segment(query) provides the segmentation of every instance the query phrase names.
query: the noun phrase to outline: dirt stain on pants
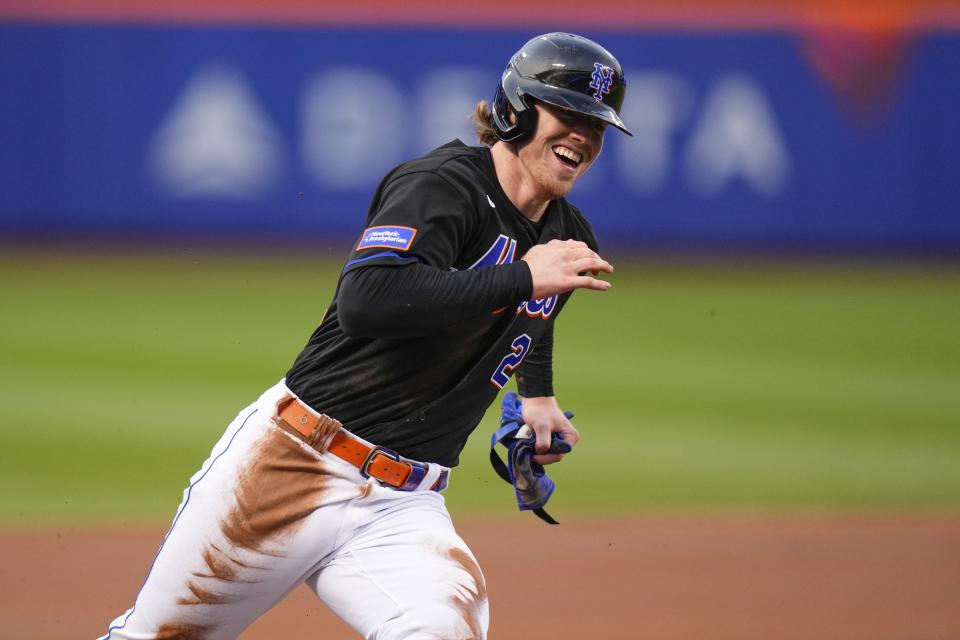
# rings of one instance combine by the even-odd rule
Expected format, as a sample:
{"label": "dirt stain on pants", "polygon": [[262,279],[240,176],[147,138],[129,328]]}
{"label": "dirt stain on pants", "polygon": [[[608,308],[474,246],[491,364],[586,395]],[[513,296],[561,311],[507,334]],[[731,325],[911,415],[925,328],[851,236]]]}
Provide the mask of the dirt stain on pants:
{"label": "dirt stain on pants", "polygon": [[478,563],[465,551],[458,548],[451,548],[446,553],[446,557],[469,575],[472,581],[472,585],[465,585],[460,594],[453,597],[453,606],[460,611],[463,619],[470,629],[472,638],[480,640],[485,637],[483,627],[483,613],[487,598],[487,590],[485,581]]}
{"label": "dirt stain on pants", "polygon": [[[321,504],[328,478],[322,462],[299,442],[279,429],[269,429],[262,439],[252,447],[252,455],[247,465],[237,476],[234,494],[234,505],[220,523],[220,531],[231,548],[227,550],[210,542],[200,551],[206,569],[193,572],[185,585],[189,594],[178,598],[177,603],[184,606],[224,604],[231,601],[229,585],[238,582],[253,582],[258,568],[240,560],[236,552],[244,549],[270,557],[282,556],[282,541],[292,535]],[[164,625],[157,639],[200,640],[212,631],[212,626],[178,622]]]}

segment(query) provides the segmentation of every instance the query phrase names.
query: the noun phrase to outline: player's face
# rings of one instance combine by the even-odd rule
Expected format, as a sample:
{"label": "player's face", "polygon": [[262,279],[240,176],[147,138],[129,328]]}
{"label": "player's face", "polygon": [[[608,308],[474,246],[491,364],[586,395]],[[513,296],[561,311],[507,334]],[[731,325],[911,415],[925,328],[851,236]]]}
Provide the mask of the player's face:
{"label": "player's face", "polygon": [[555,199],[566,195],[576,181],[589,167],[600,153],[607,123],[597,119],[551,105],[537,103],[538,123],[534,136],[520,147],[519,156],[536,190],[546,199]]}

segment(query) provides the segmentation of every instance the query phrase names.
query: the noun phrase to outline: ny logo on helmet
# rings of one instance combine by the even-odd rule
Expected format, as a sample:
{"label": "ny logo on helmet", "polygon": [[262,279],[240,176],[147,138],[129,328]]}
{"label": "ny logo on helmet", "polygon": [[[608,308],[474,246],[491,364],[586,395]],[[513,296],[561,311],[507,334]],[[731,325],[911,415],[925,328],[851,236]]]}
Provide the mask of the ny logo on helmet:
{"label": "ny logo on helmet", "polygon": [[595,89],[593,96],[598,102],[603,100],[603,96],[611,91],[612,75],[612,68],[605,66],[598,62],[593,65],[595,69],[591,77],[590,88]]}

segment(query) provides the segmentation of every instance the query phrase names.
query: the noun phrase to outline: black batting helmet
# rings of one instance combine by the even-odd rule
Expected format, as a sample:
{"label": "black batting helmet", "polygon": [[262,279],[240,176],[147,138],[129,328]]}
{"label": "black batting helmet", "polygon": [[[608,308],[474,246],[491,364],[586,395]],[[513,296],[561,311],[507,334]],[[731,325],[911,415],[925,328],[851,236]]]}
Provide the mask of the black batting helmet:
{"label": "black batting helmet", "polygon": [[[615,57],[598,44],[584,37],[567,33],[549,33],[532,38],[513,56],[504,71],[492,105],[492,125],[498,137],[503,141],[514,142],[531,136],[536,127],[536,112],[530,98],[600,119],[632,136],[619,116],[625,93],[625,82],[621,66]],[[510,108],[516,113],[516,122],[512,124],[509,117]]]}

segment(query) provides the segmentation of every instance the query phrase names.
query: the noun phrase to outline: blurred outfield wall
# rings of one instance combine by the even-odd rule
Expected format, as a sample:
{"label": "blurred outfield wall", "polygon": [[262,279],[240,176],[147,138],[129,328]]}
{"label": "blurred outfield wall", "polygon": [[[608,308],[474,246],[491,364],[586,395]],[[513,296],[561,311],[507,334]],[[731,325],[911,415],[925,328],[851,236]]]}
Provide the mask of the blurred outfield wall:
{"label": "blurred outfield wall", "polygon": [[830,2],[569,2],[357,2],[350,4],[280,0],[276,2],[180,0],[165,3],[51,0],[0,1],[0,235],[8,241],[125,239],[250,240],[308,245],[316,238],[353,238],[377,182],[392,165],[456,137],[474,141],[467,116],[478,98],[490,98],[506,60],[528,37],[549,30],[572,30],[597,39],[617,55],[627,71],[628,93],[623,115],[635,138],[610,133],[600,160],[569,198],[589,214],[605,246],[926,251],[957,256],[960,252],[960,14],[954,2],[872,3],[870,7]]}

